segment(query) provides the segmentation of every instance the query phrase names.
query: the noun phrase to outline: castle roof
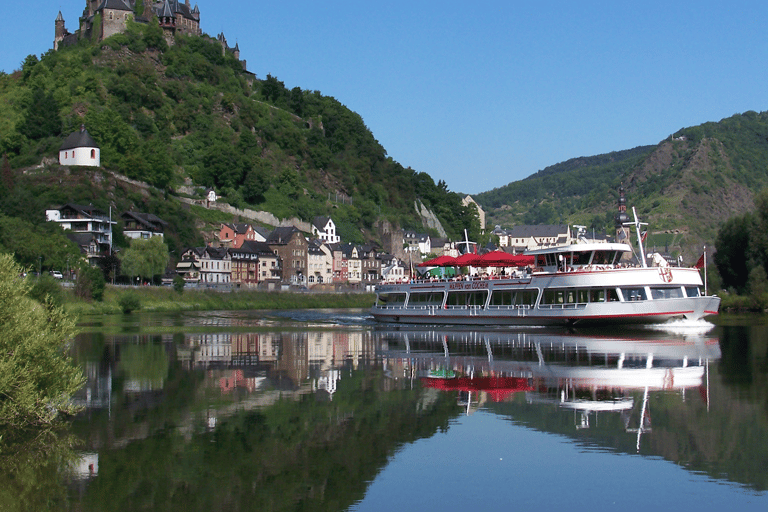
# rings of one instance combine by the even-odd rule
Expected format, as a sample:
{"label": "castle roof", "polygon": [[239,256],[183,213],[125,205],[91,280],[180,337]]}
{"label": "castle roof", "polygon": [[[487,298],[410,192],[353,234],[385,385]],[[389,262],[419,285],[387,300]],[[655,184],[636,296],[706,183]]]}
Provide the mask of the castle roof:
{"label": "castle roof", "polygon": [[100,6],[95,10],[99,11],[104,9],[108,9],[126,11],[133,11],[133,7],[127,1],[123,0],[104,0]]}
{"label": "castle roof", "polygon": [[[175,11],[169,4],[168,0],[165,0],[160,10],[159,15],[164,18],[176,18]],[[176,2],[176,6],[178,7],[178,2]]]}
{"label": "castle roof", "polygon": [[93,139],[83,125],[81,125],[80,130],[72,133],[65,139],[60,148],[60,150],[67,150],[82,147],[99,148],[98,144]]}
{"label": "castle roof", "polygon": [[60,10],[58,13],[58,15],[55,21],[64,21],[63,16]]}

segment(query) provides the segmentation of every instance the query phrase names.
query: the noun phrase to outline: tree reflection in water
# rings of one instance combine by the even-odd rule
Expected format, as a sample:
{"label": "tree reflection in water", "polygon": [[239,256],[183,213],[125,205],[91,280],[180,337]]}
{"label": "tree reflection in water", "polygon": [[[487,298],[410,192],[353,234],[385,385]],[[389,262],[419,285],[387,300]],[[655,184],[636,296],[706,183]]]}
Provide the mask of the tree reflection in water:
{"label": "tree reflection in water", "polygon": [[[497,332],[386,331],[364,326],[324,326],[318,313],[311,322],[282,329],[249,320],[241,326],[236,315],[227,316],[225,325],[213,325],[209,315],[204,325],[159,325],[113,334],[87,333],[80,336],[74,350],[89,379],[77,399],[87,409],[72,422],[72,431],[81,440],[79,472],[63,480],[64,453],[27,472],[25,463],[44,449],[13,457],[3,468],[3,502],[13,502],[16,510],[31,509],[48,502],[53,508],[85,510],[345,510],[364,499],[372,483],[408,447],[448,438],[460,417],[477,410],[510,420],[508,429],[525,428],[573,441],[575,445],[621,453],[664,459],[717,480],[740,482],[760,491],[768,489],[768,470],[760,467],[768,449],[761,440],[768,430],[764,411],[766,374],[765,363],[750,361],[750,383],[738,382],[737,343],[724,350],[731,363],[718,367],[719,344],[729,336],[715,333],[694,351],[680,352],[681,339],[646,336],[617,339],[618,345],[600,335],[564,342],[561,332],[547,341],[528,334],[519,339]],[[766,347],[753,339],[750,354],[766,354]],[[71,482],[68,495],[62,481]]]}

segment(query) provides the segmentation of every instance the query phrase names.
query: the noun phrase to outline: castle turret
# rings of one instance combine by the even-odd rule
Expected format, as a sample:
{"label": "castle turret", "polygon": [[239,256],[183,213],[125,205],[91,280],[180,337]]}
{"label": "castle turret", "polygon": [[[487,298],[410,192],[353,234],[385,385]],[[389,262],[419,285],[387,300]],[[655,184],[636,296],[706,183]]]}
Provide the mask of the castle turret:
{"label": "castle turret", "polygon": [[57,17],[55,21],[55,32],[54,45],[53,43],[54,50],[58,50],[60,43],[63,41],[64,37],[67,33],[65,26],[65,21],[60,10]]}

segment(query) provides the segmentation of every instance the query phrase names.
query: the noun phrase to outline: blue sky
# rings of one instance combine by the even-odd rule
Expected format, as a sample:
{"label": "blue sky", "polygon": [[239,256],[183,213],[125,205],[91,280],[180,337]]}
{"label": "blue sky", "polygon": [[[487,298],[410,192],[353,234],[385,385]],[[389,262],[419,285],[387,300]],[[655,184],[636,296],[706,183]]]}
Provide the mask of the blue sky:
{"label": "blue sky", "polygon": [[[237,42],[249,69],[263,79],[269,72],[290,88],[299,87],[332,96],[357,113],[394,160],[445,181],[451,190],[472,193],[485,191],[528,176],[545,167],[574,157],[589,156],[659,142],[678,129],[752,110],[768,110],[768,1],[609,2],[537,1],[416,1],[362,2],[358,1],[222,2],[199,0],[202,30],[213,36],[223,31],[232,47]],[[30,3],[8,1],[2,10],[0,69],[9,73],[18,67],[29,53],[40,55],[52,47],[54,20],[60,9],[71,32],[76,28],[85,0],[39,0],[30,16]]]}

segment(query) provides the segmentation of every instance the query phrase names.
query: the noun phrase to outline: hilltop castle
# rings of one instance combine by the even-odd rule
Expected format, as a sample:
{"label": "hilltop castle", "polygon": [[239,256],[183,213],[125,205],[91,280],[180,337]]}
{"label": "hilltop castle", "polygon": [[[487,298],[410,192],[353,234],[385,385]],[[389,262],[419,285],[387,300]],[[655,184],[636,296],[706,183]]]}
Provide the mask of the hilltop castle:
{"label": "hilltop castle", "polygon": [[[197,5],[192,8],[189,0],[183,2],[166,0],[162,1],[145,0],[141,15],[137,13],[137,0],[86,0],[86,5],[79,20],[79,29],[71,34],[65,27],[65,22],[60,10],[55,21],[54,51],[63,46],[74,44],[81,38],[89,38],[96,37],[100,41],[119,33],[125,32],[129,18],[138,23],[148,23],[152,16],[156,16],[163,31],[168,44],[172,46],[175,34],[201,35],[200,22],[200,12]],[[222,46],[223,51],[230,51],[239,61],[239,48],[237,43],[233,49],[229,47],[223,34],[218,35],[217,40]],[[241,61],[244,69],[246,61]]]}

